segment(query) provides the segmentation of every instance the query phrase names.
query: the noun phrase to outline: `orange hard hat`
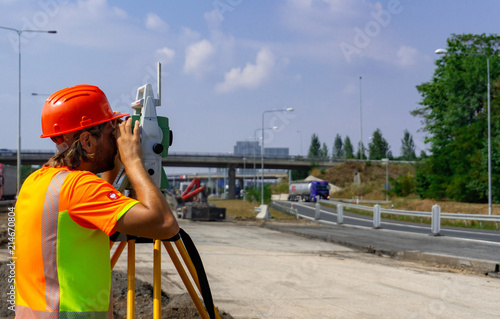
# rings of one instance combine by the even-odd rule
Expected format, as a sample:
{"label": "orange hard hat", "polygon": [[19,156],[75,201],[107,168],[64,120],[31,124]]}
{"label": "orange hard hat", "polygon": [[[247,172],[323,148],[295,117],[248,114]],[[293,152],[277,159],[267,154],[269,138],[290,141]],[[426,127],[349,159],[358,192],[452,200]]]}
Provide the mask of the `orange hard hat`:
{"label": "orange hard hat", "polygon": [[89,85],[78,85],[63,89],[52,94],[45,102],[41,115],[42,133],[41,138],[52,137],[78,131],[93,126],[128,115],[128,113],[114,113],[111,108],[106,95],[97,86]]}

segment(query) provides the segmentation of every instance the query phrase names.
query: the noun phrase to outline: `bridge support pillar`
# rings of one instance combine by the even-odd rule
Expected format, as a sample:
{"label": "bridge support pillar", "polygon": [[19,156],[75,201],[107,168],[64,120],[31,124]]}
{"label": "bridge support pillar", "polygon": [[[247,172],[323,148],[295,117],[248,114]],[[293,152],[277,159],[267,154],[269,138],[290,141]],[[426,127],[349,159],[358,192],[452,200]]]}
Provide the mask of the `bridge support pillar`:
{"label": "bridge support pillar", "polygon": [[236,170],[236,166],[232,165],[231,164],[228,168],[228,199],[235,199],[235,195],[236,185],[235,180],[236,182],[236,173],[235,175]]}

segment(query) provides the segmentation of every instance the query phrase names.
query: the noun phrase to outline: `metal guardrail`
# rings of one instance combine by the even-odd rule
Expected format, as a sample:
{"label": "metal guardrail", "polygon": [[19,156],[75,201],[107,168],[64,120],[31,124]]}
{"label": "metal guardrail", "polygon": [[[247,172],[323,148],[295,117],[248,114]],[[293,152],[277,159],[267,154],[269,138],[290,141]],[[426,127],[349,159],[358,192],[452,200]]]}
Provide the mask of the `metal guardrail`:
{"label": "metal guardrail", "polygon": [[[492,215],[470,214],[446,213],[440,213],[440,218],[443,219],[458,220],[475,221],[500,222],[500,215]],[[381,213],[406,216],[417,217],[432,218],[432,213],[430,212],[412,211],[392,209],[382,208],[380,210]],[[319,200],[322,202],[337,205],[342,205],[345,207],[362,210],[369,211],[373,213],[375,208],[373,207],[336,201],[331,201]]]}
{"label": "metal guardrail", "polygon": [[[381,214],[388,214],[414,217],[427,218],[431,220],[431,233],[435,235],[439,235],[441,222],[443,220],[463,220],[466,224],[470,221],[478,221],[482,227],[482,222],[489,222],[496,223],[496,228],[499,229],[500,215],[463,214],[453,213],[441,213],[439,205],[434,205],[432,212],[413,211],[381,208],[378,204],[372,206],[368,206],[343,202],[328,200],[319,200],[319,205],[316,206],[315,218],[299,214],[297,209],[292,205],[289,207],[280,203],[273,202],[273,208],[278,209],[283,212],[295,216],[318,221],[318,222],[330,224],[340,224],[344,223],[343,212],[344,207],[369,212],[373,214],[373,228],[380,228],[381,220]],[[335,205],[337,209],[337,213],[328,212],[323,210],[322,209],[321,214],[337,216],[337,223],[323,220],[320,219],[319,206],[321,203],[326,204],[324,203]]]}

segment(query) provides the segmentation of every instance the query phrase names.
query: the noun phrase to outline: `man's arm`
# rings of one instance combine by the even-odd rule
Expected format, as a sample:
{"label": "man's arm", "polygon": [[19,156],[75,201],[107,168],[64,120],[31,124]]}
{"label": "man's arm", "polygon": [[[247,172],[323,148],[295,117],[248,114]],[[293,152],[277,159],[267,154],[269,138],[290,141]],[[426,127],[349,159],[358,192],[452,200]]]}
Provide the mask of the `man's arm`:
{"label": "man's arm", "polygon": [[117,141],[120,159],[124,166],[128,177],[136,192],[137,198],[140,202],[129,209],[117,222],[115,230],[126,234],[158,239],[167,239],[176,235],[179,230],[179,226],[164,197],[149,176],[142,162],[142,151],[139,132],[139,123],[137,120],[132,134],[132,119],[130,118],[119,125],[117,133]]}

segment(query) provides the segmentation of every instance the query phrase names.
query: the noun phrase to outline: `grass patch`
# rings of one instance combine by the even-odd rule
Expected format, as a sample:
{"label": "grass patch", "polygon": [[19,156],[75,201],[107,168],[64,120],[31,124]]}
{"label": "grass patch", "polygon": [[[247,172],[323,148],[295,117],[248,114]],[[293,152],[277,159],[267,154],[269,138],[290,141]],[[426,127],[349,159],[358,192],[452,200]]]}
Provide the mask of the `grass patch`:
{"label": "grass patch", "polygon": [[[256,220],[257,213],[255,212],[255,208],[261,205],[256,203],[251,203],[245,200],[236,199],[234,200],[227,200],[215,198],[210,198],[209,202],[214,204],[218,207],[226,208],[226,218],[230,220]],[[281,220],[291,219],[295,219],[295,217],[280,212],[270,207],[270,214],[272,219]]]}

